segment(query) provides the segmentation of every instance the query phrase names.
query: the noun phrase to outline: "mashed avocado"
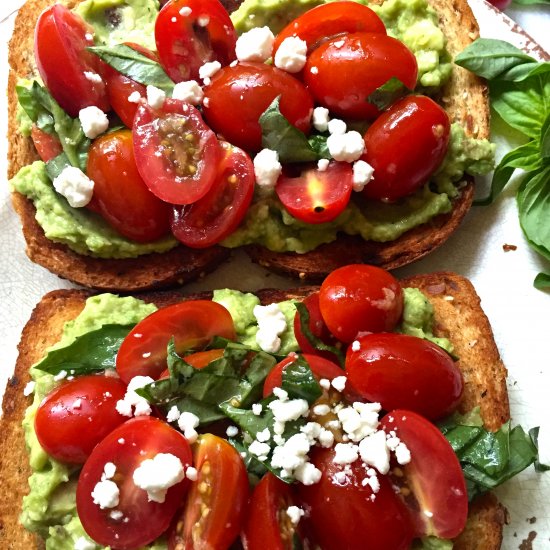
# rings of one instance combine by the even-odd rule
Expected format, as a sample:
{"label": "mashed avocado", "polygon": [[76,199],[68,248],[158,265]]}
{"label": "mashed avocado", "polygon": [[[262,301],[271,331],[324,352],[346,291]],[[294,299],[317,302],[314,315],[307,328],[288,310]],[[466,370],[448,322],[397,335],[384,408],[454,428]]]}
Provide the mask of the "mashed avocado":
{"label": "mashed avocado", "polygon": [[[31,368],[30,375],[36,383],[33,403],[27,409],[23,424],[32,473],[29,479],[30,492],[23,500],[21,523],[29,530],[37,533],[46,540],[46,550],[73,550],[76,540],[86,536],[76,513],[75,495],[78,470],[50,458],[39,445],[34,429],[34,417],[40,403],[56,384],[52,375]],[[135,324],[156,310],[155,306],[131,297],[122,298],[111,294],[103,294],[88,299],[84,309],[76,319],[66,323],[61,340],[52,349],[68,345],[84,333],[95,330],[106,324]],[[417,289],[404,289],[404,305],[403,322],[397,331],[431,340],[452,352],[452,344],[446,339],[433,337],[433,308],[424,295]],[[259,304],[259,300],[255,295],[229,290],[216,290],[213,299],[226,307],[233,317],[239,341],[256,348],[255,337],[257,328],[253,311],[254,306]],[[279,304],[287,319],[288,328],[282,336],[281,355],[299,349],[293,333],[293,321],[296,309],[293,301],[286,301]],[[167,547],[165,541],[158,541],[147,548],[154,550],[163,550]]]}

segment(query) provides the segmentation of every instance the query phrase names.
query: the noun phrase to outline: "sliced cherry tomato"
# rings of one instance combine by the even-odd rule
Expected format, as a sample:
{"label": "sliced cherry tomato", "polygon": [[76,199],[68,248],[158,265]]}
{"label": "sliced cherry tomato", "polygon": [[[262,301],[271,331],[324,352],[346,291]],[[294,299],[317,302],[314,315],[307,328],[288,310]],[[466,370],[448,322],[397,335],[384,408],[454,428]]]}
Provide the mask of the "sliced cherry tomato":
{"label": "sliced cherry tomato", "polygon": [[135,326],[125,339],[119,349],[116,360],[116,368],[121,379],[127,383],[134,377],[140,375],[157,379],[166,368],[167,346],[170,340],[174,337],[176,350],[180,353],[188,349],[193,349],[206,346],[214,336],[219,336],[232,340],[236,337],[233,321],[227,309],[215,302],[207,300],[193,300],[160,309],[147,317]]}
{"label": "sliced cherry tomato", "polygon": [[31,131],[31,136],[34,145],[41,159],[45,162],[51,160],[57,156],[63,151],[61,143],[57,136],[46,132],[40,129],[35,125],[33,123]]}
{"label": "sliced cherry tomato", "polygon": [[[109,65],[105,65],[105,79],[109,100],[113,109],[127,127],[132,128],[135,115],[138,106],[138,102],[130,102],[129,99],[132,93],[137,92],[141,97],[146,97],[146,87],[122,74],[117,71]],[[150,50],[136,43],[126,43],[126,45],[152,60],[158,61],[156,54]]]}
{"label": "sliced cherry tomato", "polygon": [[448,539],[458,536],[465,527],[468,511],[468,500],[465,480],[459,461],[450,444],[436,427],[423,417],[413,412],[401,409],[393,411],[382,418],[380,427],[388,433],[393,430],[397,436],[409,449],[411,456],[410,463],[399,467],[402,471],[398,477],[393,470],[389,470],[393,484],[402,489],[400,494],[411,510],[415,526],[415,536],[433,536]]}
{"label": "sliced cherry tomato", "polygon": [[172,80],[176,82],[199,79],[199,67],[208,62],[218,61],[223,65],[229,64],[235,57],[236,32],[228,13],[218,0],[171,0],[163,8],[158,15],[155,27],[155,36],[157,48],[162,65]]}
{"label": "sliced cherry tomato", "polygon": [[[412,193],[425,184],[442,162],[447,151],[450,133],[450,122],[446,111],[431,99],[425,96],[408,96],[395,103],[370,126],[365,135],[366,152],[362,157],[374,168],[375,178],[364,188],[364,194],[369,198],[387,201],[394,201]],[[389,151],[400,151],[399,156]]]}
{"label": "sliced cherry tomato", "polygon": [[351,165],[345,162],[336,162],[332,161],[326,170],[322,171],[318,169],[309,169],[305,171],[298,177],[280,176],[275,189],[278,196],[284,206],[291,215],[300,220],[312,224],[318,224],[332,221],[342,213],[349,202],[353,186],[353,173]]}
{"label": "sliced cherry tomato", "polygon": [[373,402],[380,402],[384,411],[402,407],[416,412],[431,420],[435,420],[452,413],[459,403],[463,389],[463,379],[460,371],[449,355],[438,346],[427,340],[407,335],[392,333],[367,334],[358,338],[358,350],[354,351],[349,347],[345,366],[348,377],[363,399]]}
{"label": "sliced cherry tomato", "polygon": [[349,470],[345,473],[342,466],[334,463],[335,450],[316,448],[310,453],[311,462],[323,472],[320,481],[312,485],[298,485],[298,494],[309,513],[304,520],[315,543],[319,545],[325,550],[363,550],[367,548],[371,550],[404,550],[409,548],[413,538],[413,528],[407,509],[395,493],[387,476],[377,475],[380,486],[378,492],[374,493],[369,484],[363,485],[362,482],[368,477],[360,459],[351,464]]}
{"label": "sliced cherry tomato", "polygon": [[[337,365],[331,361],[317,355],[303,354],[303,357],[308,364],[313,374],[317,380],[324,379],[331,380],[344,374],[343,370]],[[296,360],[297,354],[291,354],[276,365],[273,368],[269,373],[264,383],[263,394],[264,398],[270,395],[275,387],[282,387],[282,375],[285,368]]]}
{"label": "sliced cherry tomato", "polygon": [[40,14],[36,27],[34,50],[37,67],[44,84],[61,107],[73,117],[77,117],[81,108],[94,105],[106,112],[110,109],[104,82],[99,79],[87,79],[86,73],[100,74],[101,64],[98,57],[85,49],[94,45],[92,28],[85,23],[83,19],[61,4],[55,4]]}
{"label": "sliced cherry tomato", "polygon": [[[205,367],[213,361],[220,358],[224,355],[224,349],[213,349],[209,350],[198,352],[185,356],[185,362],[197,369],[201,369]],[[169,377],[169,370],[167,369],[162,372],[159,378],[160,379]]]}
{"label": "sliced cherry tomato", "polygon": [[[153,459],[158,453],[171,454],[177,457],[185,470],[191,464],[192,456],[190,445],[183,435],[164,422],[150,417],[140,417],[129,420],[113,431],[97,445],[84,465],[79,478],[76,495],[77,513],[87,534],[97,543],[123,550],[133,550],[150,543],[166,531],[188,488],[188,481],[185,479],[169,488],[162,503],[149,500],[147,492],[136,485],[133,479],[134,472],[146,459]],[[97,483],[102,480],[105,464],[110,462],[115,465],[116,471],[112,480],[119,488],[119,504],[114,508],[102,508],[93,502],[92,493]],[[115,509],[123,515],[117,519],[111,515]]]}
{"label": "sliced cherry tomato", "polygon": [[200,435],[194,451],[194,464],[199,474],[196,482],[192,484],[185,507],[180,519],[176,521],[169,537],[169,550],[176,550],[183,548],[198,550],[205,550],[209,549],[224,550],[228,549],[240,533],[245,517],[248,502],[249,488],[247,471],[239,452],[224,439],[211,434]]}
{"label": "sliced cherry tomato", "polygon": [[309,10],[291,22],[277,35],[273,49],[274,56],[284,39],[291,37],[298,37],[306,42],[310,52],[324,41],[332,37],[346,33],[365,32],[386,34],[386,29],[384,23],[372,9],[352,1],[337,1],[315,7]]}
{"label": "sliced cherry tomato", "polygon": [[379,332],[392,331],[400,320],[403,308],[403,293],[399,283],[389,272],[374,266],[358,264],[342,267],[332,272],[323,282],[320,290],[319,303],[322,316],[330,331],[340,340],[347,343],[351,342],[360,334],[366,332]]}
{"label": "sliced cherry tomato", "polygon": [[298,534],[296,525],[290,519],[286,511],[290,506],[294,505],[294,498],[291,487],[270,473],[266,473],[254,489],[248,509],[248,513],[242,536],[243,545],[248,550],[263,550],[267,548],[271,550],[293,550],[296,546],[292,543]]}
{"label": "sliced cherry tomato", "polygon": [[396,39],[381,33],[367,33],[361,32],[336,37],[322,44],[309,55],[304,71],[304,80],[308,88],[316,100],[337,115],[354,119],[374,119],[378,114],[378,108],[366,100],[371,94],[393,77],[397,78],[406,86],[411,89],[415,88],[418,71],[416,58],[404,44]]}
{"label": "sliced cherry tomato", "polygon": [[116,402],[123,398],[127,387],[120,379],[91,375],[78,377],[55,388],[40,404],[35,417],[35,431],[41,446],[50,456],[62,462],[77,464],[83,464],[97,444],[114,429],[127,419],[116,411]]}
{"label": "sliced cherry tomato", "polygon": [[248,151],[257,151],[261,149],[261,128],[258,120],[274,99],[280,96],[280,110],[290,123],[305,133],[309,132],[311,115],[313,111],[313,102],[309,93],[302,83],[288,73],[272,66],[260,63],[244,62],[233,67],[229,66],[222,69],[213,77],[211,85],[205,88],[205,100],[202,105],[205,118],[212,128],[231,143]]}
{"label": "sliced cherry tomato", "polygon": [[204,196],[214,184],[221,154],[220,146],[216,137],[204,122],[198,110],[187,102],[167,98],[161,110],[155,110],[146,104],[141,104],[137,110],[133,128],[135,158],[139,172],[149,189],[160,199],[173,204],[191,204]]}
{"label": "sliced cherry tomato", "polygon": [[173,207],[171,223],[172,232],[179,241],[192,248],[205,248],[218,243],[231,234],[237,228],[244,217],[253,197],[255,182],[254,167],[250,158],[244,151],[225,142],[221,142],[223,157],[219,166],[215,182],[206,195],[191,205]]}
{"label": "sliced cherry tomato", "polygon": [[138,172],[134,156],[132,132],[128,130],[121,130],[103,136],[95,140],[89,150],[87,174],[94,182],[93,198],[88,207],[97,212],[122,235],[137,242],[148,242],[156,240],[168,233],[169,229],[170,206],[159,199],[150,192]]}

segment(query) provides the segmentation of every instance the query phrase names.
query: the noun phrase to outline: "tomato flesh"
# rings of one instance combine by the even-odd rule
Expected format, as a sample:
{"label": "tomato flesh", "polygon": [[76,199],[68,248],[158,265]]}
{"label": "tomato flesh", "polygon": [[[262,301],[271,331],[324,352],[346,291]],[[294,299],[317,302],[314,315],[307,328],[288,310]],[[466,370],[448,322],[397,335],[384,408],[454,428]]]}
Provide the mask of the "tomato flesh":
{"label": "tomato flesh", "polygon": [[319,301],[321,313],[326,324],[333,335],[343,342],[350,343],[362,332],[381,332],[392,331],[400,320],[403,309],[403,292],[399,283],[393,276],[383,269],[373,266],[361,264],[356,264],[342,267],[332,272],[323,282],[320,290]]}
{"label": "tomato flesh", "polygon": [[174,338],[176,350],[180,353],[189,349],[194,349],[206,346],[215,335],[232,340],[236,338],[233,320],[226,308],[210,300],[194,300],[181,303],[161,309],[150,315],[135,326],[122,343],[116,358],[116,368],[121,379],[127,383],[135,376],[149,376],[157,380],[166,368],[167,346],[170,340]]}
{"label": "tomato flesh", "polygon": [[173,204],[191,204],[204,196],[214,184],[221,152],[216,136],[206,125],[197,109],[185,102],[167,98],[161,110],[155,110],[147,104],[138,105],[133,128],[135,160],[140,174],[150,191],[160,199]]}
{"label": "tomato flesh", "polygon": [[41,13],[37,23],[35,33],[34,52],[38,70],[45,85],[54,98],[65,111],[73,117],[77,117],[82,108],[93,105],[107,112],[110,108],[103,80],[97,81],[87,79],[85,73],[101,74],[101,63],[98,57],[85,48],[95,45],[92,37],[93,29],[84,22],[85,21],[61,4],[55,4]]}
{"label": "tomato flesh", "polygon": [[280,176],[275,189],[278,196],[284,206],[291,215],[300,220],[312,224],[326,223],[332,221],[342,213],[349,202],[353,186],[353,172],[350,164],[343,162],[331,162],[326,170],[312,169],[307,170],[298,177]]}
{"label": "tomato flesh", "polygon": [[416,58],[404,44],[396,39],[381,33],[369,33],[359,32],[336,37],[322,44],[309,55],[304,71],[304,82],[316,100],[335,114],[344,117],[362,120],[375,118],[379,112],[376,106],[368,102],[366,98],[394,76],[410,89],[415,88],[418,71]]}
{"label": "tomato flesh", "polygon": [[243,150],[234,147],[223,141],[221,145],[223,157],[218,169],[215,182],[206,195],[191,205],[185,206],[175,206],[172,211],[171,226],[172,232],[177,239],[187,246],[194,248],[205,248],[218,243],[235,231],[244,217],[253,197],[255,182],[254,167],[250,158]]}
{"label": "tomato flesh", "polygon": [[[368,198],[387,201],[395,201],[414,192],[427,182],[429,178],[441,164],[447,151],[450,134],[450,120],[445,110],[431,99],[425,96],[408,96],[394,104],[371,125],[364,136],[366,148],[363,157],[374,169],[375,177],[364,189],[363,193]],[[397,156],[394,151],[400,151]]]}
{"label": "tomato flesh", "polygon": [[411,411],[401,409],[393,411],[382,418],[380,427],[388,433],[394,431],[399,439],[408,447],[412,458],[409,463],[400,467],[405,475],[396,476],[393,469],[389,472],[394,484],[401,488],[400,493],[411,510],[417,537],[434,535],[441,538],[450,539],[459,535],[465,527],[468,511],[468,501],[465,480],[460,463],[450,444],[436,427],[423,417]]}
{"label": "tomato flesh", "polygon": [[41,159],[45,162],[51,160],[57,156],[63,151],[61,143],[57,136],[48,133],[40,129],[35,125],[33,124],[31,131],[31,136],[34,145]]}

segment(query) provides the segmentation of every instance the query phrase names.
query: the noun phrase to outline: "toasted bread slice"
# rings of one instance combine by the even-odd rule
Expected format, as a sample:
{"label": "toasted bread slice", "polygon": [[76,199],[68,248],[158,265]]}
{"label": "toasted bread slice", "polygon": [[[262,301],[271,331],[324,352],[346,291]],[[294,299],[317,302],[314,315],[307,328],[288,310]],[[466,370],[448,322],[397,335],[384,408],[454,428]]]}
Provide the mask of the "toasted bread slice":
{"label": "toasted bread slice", "polygon": [[[60,339],[64,323],[78,316],[90,292],[74,290],[59,290],[47,294],[36,307],[22,334],[15,373],[8,383],[3,403],[3,417],[0,421],[0,483],[5,494],[11,497],[0,500],[0,548],[23,550],[38,548],[39,542],[18,523],[22,496],[28,492],[29,469],[21,421],[30,399],[23,396],[23,389],[29,379],[29,367],[43,356],[47,348]],[[485,425],[490,429],[497,429],[510,417],[505,379],[506,373],[495,344],[489,322],[480,306],[480,300],[470,282],[457,275],[449,273],[437,273],[429,275],[413,277],[402,281],[403,285],[421,288],[435,308],[435,334],[450,338],[460,359],[459,363],[465,382],[465,390],[460,408],[464,413],[479,405]],[[476,501],[471,508],[467,528],[457,540],[455,547],[460,550],[495,550],[500,548],[506,512],[493,495],[486,495]],[[304,287],[293,290],[264,290],[257,293],[264,304],[281,301],[289,298],[302,299],[319,287]],[[209,298],[212,294],[206,293],[186,296],[178,292],[146,293],[140,297],[163,307],[184,299]]]}
{"label": "toasted bread slice", "polygon": [[[204,250],[194,250],[179,246],[170,252],[143,256],[135,259],[107,260],[77,254],[64,245],[48,240],[35,218],[35,210],[31,200],[18,193],[13,193],[13,204],[22,221],[28,256],[33,261],[64,278],[85,286],[103,290],[136,291],[173,286],[191,280],[212,269],[230,254],[227,250],[217,246]],[[458,227],[471,205],[473,196],[473,181],[468,179],[459,197],[454,202],[452,212],[435,218],[428,223],[415,228],[394,241],[379,243],[342,235],[335,242],[324,245],[306,254],[276,253],[259,246],[247,246],[246,249],[252,260],[272,270],[311,280],[319,280],[337,267],[352,262],[373,264],[392,269],[405,265],[422,257],[442,244]],[[33,57],[33,30],[40,12],[50,4],[53,0],[34,0],[26,3],[19,12],[10,46],[9,61],[11,69],[8,86],[9,118],[9,178],[22,167],[38,159],[31,140],[19,134],[17,129],[15,85],[19,77],[28,77],[35,73]],[[478,78],[459,67],[455,67],[452,79],[439,98],[454,121],[460,122],[468,135],[483,138],[489,135],[489,112],[486,87]],[[459,52],[478,36],[478,27],[466,0],[429,0],[440,16],[441,25],[448,39],[448,47],[452,56]],[[226,0],[224,4],[230,12],[238,6],[239,0]],[[72,7],[82,0],[69,0],[68,5]]]}

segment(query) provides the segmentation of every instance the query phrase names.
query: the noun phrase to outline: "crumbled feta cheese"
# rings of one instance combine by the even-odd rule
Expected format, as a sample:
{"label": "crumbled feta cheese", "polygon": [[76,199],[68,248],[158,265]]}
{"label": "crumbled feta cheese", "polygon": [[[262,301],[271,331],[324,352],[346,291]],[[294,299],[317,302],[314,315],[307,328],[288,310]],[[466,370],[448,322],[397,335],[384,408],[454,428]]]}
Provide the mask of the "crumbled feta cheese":
{"label": "crumbled feta cheese", "polygon": [[118,486],[111,480],[106,479],[98,482],[95,486],[91,494],[94,504],[99,505],[101,509],[114,508],[119,505],[119,496],[120,494]]}
{"label": "crumbled feta cheese", "polygon": [[286,511],[288,517],[293,525],[297,525],[302,517],[305,515],[305,511],[299,507],[292,505],[294,506],[289,506]]}
{"label": "crumbled feta cheese", "polygon": [[346,123],[342,120],[338,119],[333,119],[328,122],[328,130],[331,135],[343,135],[347,132],[347,127]]}
{"label": "crumbled feta cheese", "polygon": [[315,422],[309,422],[305,424],[307,425],[301,427],[300,431],[307,436],[310,443],[313,444],[320,434],[323,428],[319,423]]}
{"label": "crumbled feta cheese", "polygon": [[390,452],[386,442],[386,435],[384,431],[380,430],[366,437],[359,442],[359,451],[362,461],[366,464],[374,467],[379,472],[384,475],[389,472],[390,464]]}
{"label": "crumbled feta cheese", "polygon": [[[78,208],[86,206],[92,198],[94,187],[94,182],[83,173],[80,169],[73,166],[67,166],[62,171],[53,181],[53,185],[56,191],[67,199],[70,206],[74,208]],[[62,371],[53,379],[59,380],[67,375],[66,371]],[[60,378],[59,378],[62,373],[66,373]]]}
{"label": "crumbled feta cheese", "polygon": [[167,414],[166,420],[170,423],[173,422],[177,421],[180,417],[180,412],[177,406],[173,405],[170,409]]}
{"label": "crumbled feta cheese", "polygon": [[359,458],[358,447],[357,445],[350,443],[339,443],[334,447],[335,455],[332,461],[336,464],[343,465],[350,464],[354,462]]}
{"label": "crumbled feta cheese", "polygon": [[204,97],[204,93],[202,89],[196,81],[192,80],[190,81],[180,82],[175,85],[172,94],[172,98],[188,102],[194,105],[198,105],[202,102]]}
{"label": "crumbled feta cheese", "polygon": [[297,468],[294,473],[295,478],[303,484],[307,486],[312,485],[319,482],[322,474],[320,470],[315,467],[312,463],[307,462]]}
{"label": "crumbled feta cheese", "polygon": [[102,78],[99,74],[92,71],[84,71],[84,75],[87,80],[93,83],[99,84],[102,83]]}
{"label": "crumbled feta cheese", "polygon": [[310,68],[311,75],[312,74],[317,75],[319,72],[319,70],[317,66],[314,66]]}
{"label": "crumbled feta cheese", "polygon": [[358,442],[367,436],[374,433],[377,429],[379,423],[378,416],[380,409],[380,404],[376,403],[362,403],[356,402],[350,407],[345,407],[337,411],[336,413],[344,431],[351,441]]}
{"label": "crumbled feta cheese", "polygon": [[279,400],[283,401],[287,401],[288,399],[288,393],[280,387],[276,387],[273,389],[273,393]]}
{"label": "crumbled feta cheese", "polygon": [[319,384],[321,387],[322,388],[326,390],[330,389],[331,385],[331,384],[330,380],[324,378],[319,380]]}
{"label": "crumbled feta cheese", "polygon": [[79,112],[79,118],[84,133],[88,138],[93,139],[106,131],[109,125],[109,121],[107,115],[102,110],[95,106],[91,106],[83,108]]}
{"label": "crumbled feta cheese", "polygon": [[238,61],[249,61],[264,62],[271,57],[274,40],[274,35],[268,26],[256,27],[247,32],[243,33],[238,39],[236,43],[236,56]]}
{"label": "crumbled feta cheese", "polygon": [[352,351],[356,352],[360,350],[360,343],[358,340],[354,340],[356,341],[353,341],[351,347]]}
{"label": "crumbled feta cheese", "polygon": [[147,492],[149,501],[163,503],[168,489],[182,481],[185,476],[185,471],[180,459],[174,455],[169,453],[159,453],[152,459],[147,459],[143,461],[139,467],[134,470],[133,477],[134,484]]}
{"label": "crumbled feta cheese", "polygon": [[327,159],[320,159],[318,162],[318,170],[322,172],[326,171],[328,168],[330,161]]}
{"label": "crumbled feta cheese", "polygon": [[128,96],[127,101],[131,103],[138,103],[141,99],[141,95],[138,91],[134,91]]}
{"label": "crumbled feta cheese", "polygon": [[374,172],[374,168],[365,161],[361,160],[357,160],[353,165],[353,190],[357,192],[361,192],[368,183],[372,180]]}
{"label": "crumbled feta cheese", "polygon": [[239,431],[237,427],[235,426],[229,426],[226,430],[226,435],[229,437],[234,437],[238,435]]}
{"label": "crumbled feta cheese", "polygon": [[295,470],[304,464],[307,460],[307,455],[312,445],[309,440],[306,434],[302,433],[298,433],[289,438],[284,444],[276,447],[273,451],[271,462],[273,468],[279,468],[284,471],[287,475],[292,475]]}
{"label": "crumbled feta cheese", "polygon": [[182,412],[178,420],[178,425],[180,429],[184,434],[186,438],[191,444],[195,442],[198,436],[198,435],[195,429],[199,424],[200,420],[195,414],[188,412]]}
{"label": "crumbled feta cheese", "polygon": [[163,105],[166,98],[166,93],[162,90],[154,86],[148,85],[146,89],[147,97],[147,101],[150,107],[154,109],[160,109]]}
{"label": "crumbled feta cheese", "polygon": [[135,390],[143,387],[154,382],[153,378],[146,376],[136,376],[130,380],[124,398],[116,402],[116,410],[123,416],[132,417],[132,411],[134,416],[147,416],[151,414],[152,410],[150,405],[147,400],[136,393]]}
{"label": "crumbled feta cheese", "polygon": [[198,478],[198,472],[195,467],[190,466],[186,468],[185,476],[191,481],[196,481]]}
{"label": "crumbled feta cheese", "polygon": [[313,111],[313,115],[312,122],[314,127],[320,132],[326,132],[328,128],[329,120],[329,109],[322,107],[316,107]]}
{"label": "crumbled feta cheese", "polygon": [[409,463],[411,459],[411,455],[410,451],[406,445],[402,442],[397,445],[395,450],[395,454],[397,462],[401,465],[404,465]]}
{"label": "crumbled feta cheese", "polygon": [[374,494],[378,493],[380,489],[380,483],[377,476],[371,476],[366,480],[368,485],[370,486]]}
{"label": "crumbled feta cheese", "polygon": [[96,550],[97,546],[96,544],[86,537],[82,536],[83,537],[80,537],[75,541],[74,550]]}
{"label": "crumbled feta cheese", "polygon": [[278,352],[281,346],[281,342],[280,335],[285,332],[287,325],[286,319],[278,304],[274,303],[266,306],[259,305],[255,306],[253,312],[258,324],[258,331],[256,334],[256,342],[262,350],[270,353],[274,353]]}
{"label": "crumbled feta cheese", "polygon": [[23,391],[24,396],[30,396],[33,392],[34,394],[35,386],[35,382],[31,380],[26,385]]}
{"label": "crumbled feta cheese", "polygon": [[363,153],[365,146],[363,138],[359,132],[355,131],[351,131],[343,134],[333,134],[328,137],[327,144],[330,154],[335,160],[349,162],[353,162],[359,159]]}
{"label": "crumbled feta cheese", "polygon": [[326,404],[320,404],[315,406],[314,406],[312,410],[315,415],[322,416],[328,414],[330,411],[330,406]]}
{"label": "crumbled feta cheese", "polygon": [[344,391],[346,384],[347,380],[346,376],[338,376],[333,379],[331,383],[334,388],[335,389],[340,392]]}
{"label": "crumbled feta cheese", "polygon": [[290,73],[296,73],[302,70],[306,64],[307,54],[307,43],[298,37],[292,36],[284,39],[275,53],[274,62],[276,67]]}
{"label": "crumbled feta cheese", "polygon": [[279,161],[279,157],[276,151],[266,148],[259,152],[254,159],[254,167],[256,183],[263,190],[270,190],[274,188],[282,171],[282,166]]}
{"label": "crumbled feta cheese", "polygon": [[184,16],[182,17],[186,17],[188,16],[192,13],[192,9],[186,5],[179,10],[180,15]]}
{"label": "crumbled feta cheese", "polygon": [[123,512],[119,510],[113,510],[109,515],[111,518],[112,519],[116,521],[120,521],[123,517]]}
{"label": "crumbled feta cheese", "polygon": [[266,443],[255,440],[250,444],[248,449],[250,453],[258,457],[266,457],[269,453],[271,451],[271,447]]}
{"label": "crumbled feta cheese", "polygon": [[253,414],[257,416],[261,415],[263,407],[262,404],[258,403],[254,403],[252,406],[252,410]]}
{"label": "crumbled feta cheese", "polygon": [[199,69],[199,76],[203,81],[205,85],[209,85],[213,76],[221,69],[221,63],[217,61],[209,62],[202,65]]}
{"label": "crumbled feta cheese", "polygon": [[268,407],[272,410],[276,421],[285,423],[307,415],[309,411],[309,406],[306,400],[302,399],[295,399],[284,401],[277,399],[269,403]]}
{"label": "crumbled feta cheese", "polygon": [[265,442],[269,441],[271,437],[271,432],[270,434],[269,428],[265,428],[265,429],[257,433],[256,436],[257,441],[261,442]]}
{"label": "crumbled feta cheese", "polygon": [[116,466],[113,462],[108,462],[104,465],[104,469],[101,480],[108,480],[113,478],[116,473]]}
{"label": "crumbled feta cheese", "polygon": [[331,448],[334,442],[334,435],[331,431],[326,429],[322,429],[319,435],[318,440],[320,444],[323,448]]}

